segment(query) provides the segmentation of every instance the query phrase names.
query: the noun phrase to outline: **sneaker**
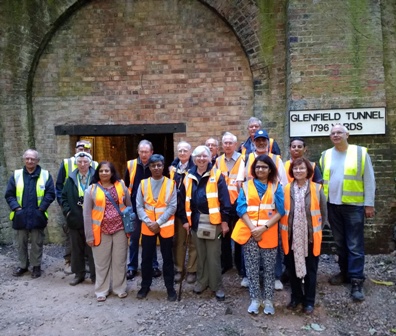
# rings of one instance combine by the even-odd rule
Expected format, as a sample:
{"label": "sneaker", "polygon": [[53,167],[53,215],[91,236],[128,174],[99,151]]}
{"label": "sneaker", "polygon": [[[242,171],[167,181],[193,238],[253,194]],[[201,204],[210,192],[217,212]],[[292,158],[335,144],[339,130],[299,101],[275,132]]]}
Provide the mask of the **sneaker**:
{"label": "sneaker", "polygon": [[128,281],[129,280],[133,280],[136,276],[138,272],[135,270],[128,270],[126,276]]}
{"label": "sneaker", "polygon": [[69,283],[69,285],[74,286],[75,286],[83,282],[84,282],[85,278],[85,276],[78,276],[76,275]]}
{"label": "sneaker", "polygon": [[201,285],[201,284],[197,282],[194,287],[193,292],[196,294],[200,294],[207,289],[207,286],[205,287]]}
{"label": "sneaker", "polygon": [[335,275],[334,275],[328,280],[329,284],[336,286],[338,286],[348,282],[347,276],[343,273],[341,272]]}
{"label": "sneaker", "polygon": [[279,280],[275,280],[275,282],[274,286],[275,290],[279,291],[283,290],[284,287],[281,281]]}
{"label": "sneaker", "polygon": [[71,265],[70,260],[65,260],[64,269],[64,273],[68,275],[73,274],[72,270],[71,269]]}
{"label": "sneaker", "polygon": [[259,314],[260,302],[258,300],[254,299],[251,302],[250,306],[248,308],[248,313],[253,314],[257,314],[255,315]]}
{"label": "sneaker", "polygon": [[194,272],[189,272],[188,274],[187,272],[187,277],[186,279],[187,283],[192,284],[196,282],[196,273]]}
{"label": "sneaker", "polygon": [[182,279],[182,273],[180,272],[175,272],[174,281],[175,283],[179,283]]}
{"label": "sneaker", "polygon": [[243,277],[243,278],[240,285],[243,287],[248,288],[249,286],[249,281],[247,277]]}
{"label": "sneaker", "polygon": [[264,313],[267,315],[274,315],[275,313],[275,312],[272,302],[269,300],[264,300]]}
{"label": "sneaker", "polygon": [[220,288],[221,289],[218,289],[215,293],[215,294],[217,301],[224,301],[225,299],[225,295],[224,290]]}

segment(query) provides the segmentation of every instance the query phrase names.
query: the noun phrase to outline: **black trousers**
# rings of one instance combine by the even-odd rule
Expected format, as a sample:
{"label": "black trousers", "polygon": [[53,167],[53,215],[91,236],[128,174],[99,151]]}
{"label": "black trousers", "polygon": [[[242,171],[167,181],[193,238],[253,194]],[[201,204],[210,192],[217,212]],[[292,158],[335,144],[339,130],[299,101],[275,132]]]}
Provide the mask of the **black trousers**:
{"label": "black trousers", "polygon": [[285,259],[286,265],[288,272],[291,289],[291,300],[298,303],[302,303],[304,307],[309,305],[314,306],[316,293],[317,275],[319,256],[313,256],[313,244],[308,244],[308,255],[305,259],[307,272],[304,278],[304,284],[301,279],[296,277],[294,254],[293,250],[290,250],[288,255],[285,255]]}
{"label": "black trousers", "polygon": [[241,249],[241,245],[235,242],[234,243],[234,259],[232,252],[232,242],[231,235],[236,223],[239,218],[234,210],[236,206],[234,205],[230,215],[230,219],[228,223],[229,227],[229,232],[222,238],[221,245],[221,265],[222,269],[228,269],[232,268],[234,264],[237,269],[240,274],[241,272],[242,254]]}
{"label": "black trousers", "polygon": [[150,287],[152,283],[153,273],[153,268],[152,264],[154,253],[156,252],[156,248],[157,236],[159,237],[160,243],[160,247],[163,260],[163,276],[166,288],[169,289],[174,289],[174,266],[172,249],[173,245],[173,237],[168,238],[164,238],[159,234],[151,236],[146,235],[142,234],[142,238],[141,242],[142,246],[142,262],[141,266],[142,270],[142,280],[141,287]]}
{"label": "black trousers", "polygon": [[85,277],[86,270],[85,267],[85,256],[87,256],[91,279],[95,278],[95,266],[91,247],[86,244],[86,240],[85,236],[84,229],[70,229],[69,233],[71,248],[71,269],[74,274],[78,277]]}

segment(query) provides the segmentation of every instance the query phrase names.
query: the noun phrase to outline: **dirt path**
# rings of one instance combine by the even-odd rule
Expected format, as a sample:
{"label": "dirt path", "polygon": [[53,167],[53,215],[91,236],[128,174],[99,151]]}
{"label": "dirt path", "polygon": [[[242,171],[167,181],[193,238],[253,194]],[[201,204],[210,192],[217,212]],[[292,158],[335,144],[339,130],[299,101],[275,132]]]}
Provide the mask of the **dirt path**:
{"label": "dirt path", "polygon": [[[128,282],[128,297],[123,299],[110,295],[105,303],[97,303],[94,294],[94,288],[89,279],[77,286],[73,287],[67,284],[73,275],[64,275],[60,246],[46,246],[43,263],[43,276],[32,280],[29,273],[17,279],[10,274],[17,264],[15,248],[7,246],[0,249],[0,335],[127,335],[300,335],[394,335],[391,329],[396,327],[396,296],[395,287],[377,286],[369,282],[365,284],[367,299],[363,304],[353,304],[348,297],[348,286],[332,287],[327,284],[327,276],[337,269],[333,261],[321,261],[319,276],[317,305],[313,317],[288,311],[285,306],[289,300],[289,288],[275,294],[275,304],[276,314],[272,316],[265,316],[261,313],[257,316],[252,316],[247,313],[249,301],[248,290],[240,287],[240,279],[234,270],[227,272],[224,276],[227,299],[222,303],[217,302],[209,290],[198,296],[192,292],[193,285],[186,285],[181,302],[170,303],[166,301],[166,293],[162,278],[156,279],[146,300],[139,301],[135,298],[140,278]],[[394,257],[389,257],[386,265],[394,277],[395,264]],[[311,328],[319,328],[325,329],[317,332]]]}

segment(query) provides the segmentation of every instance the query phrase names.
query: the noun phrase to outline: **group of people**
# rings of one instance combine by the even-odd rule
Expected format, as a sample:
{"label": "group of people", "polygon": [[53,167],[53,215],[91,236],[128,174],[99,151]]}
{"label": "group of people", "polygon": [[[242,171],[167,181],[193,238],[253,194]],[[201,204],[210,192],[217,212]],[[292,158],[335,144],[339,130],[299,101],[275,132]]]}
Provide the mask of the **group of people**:
{"label": "group of people", "polygon": [[[226,299],[221,276],[235,265],[243,279],[241,284],[248,286],[251,302],[247,310],[252,314],[258,314],[262,305],[264,314],[275,314],[273,302],[274,293],[285,265],[291,288],[291,299],[286,308],[294,310],[302,306],[303,313],[310,314],[314,312],[318,264],[321,248],[323,226],[329,221],[337,250],[340,273],[328,279],[332,285],[351,283],[351,295],[354,301],[364,301],[364,220],[374,216],[375,183],[373,167],[366,148],[348,143],[349,132],[340,123],[331,128],[330,138],[334,146],[323,152],[318,165],[305,158],[306,146],[303,138],[290,139],[290,161],[282,162],[278,145],[261,126],[261,121],[253,116],[248,123],[249,138],[239,148],[236,136],[228,132],[223,133],[222,141],[223,155],[218,155],[218,140],[211,138],[193,150],[189,142],[181,141],[177,146],[177,157],[167,169],[163,155],[155,154],[151,142],[143,139],[138,146],[138,158],[128,161],[123,181],[110,161],[94,162],[89,152],[90,144],[86,141],[76,142],[76,155],[63,161],[59,170],[55,190],[51,175],[38,165],[39,157],[37,151],[29,149],[24,153],[25,167],[14,172],[9,181],[5,196],[12,212],[10,217],[16,230],[20,265],[12,274],[19,277],[28,271],[29,262],[27,244],[29,234],[32,243],[30,261],[33,267],[32,277],[39,277],[44,233],[47,220],[46,211],[56,195],[66,220],[71,249],[71,268],[75,276],[69,284],[74,286],[85,280],[87,263],[98,301],[105,301],[110,291],[122,298],[127,297],[127,280],[135,278],[138,273],[138,251],[141,243],[141,286],[137,294],[138,300],[147,297],[154,277],[163,275],[168,301],[178,299],[173,284],[185,280],[194,284],[194,293],[200,294],[209,288],[219,302]],[[137,216],[136,229],[130,234],[125,234],[121,212],[130,205]],[[163,262],[162,273],[157,262],[156,248],[158,239]],[[129,258],[127,262],[129,240]]]}

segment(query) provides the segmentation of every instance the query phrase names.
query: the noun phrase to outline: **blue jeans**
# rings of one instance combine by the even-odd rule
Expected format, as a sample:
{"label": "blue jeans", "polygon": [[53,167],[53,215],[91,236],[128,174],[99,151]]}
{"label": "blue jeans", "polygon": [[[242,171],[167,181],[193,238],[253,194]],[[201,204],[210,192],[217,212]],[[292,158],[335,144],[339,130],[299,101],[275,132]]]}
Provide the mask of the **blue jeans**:
{"label": "blue jeans", "polygon": [[364,206],[344,205],[336,205],[328,203],[328,216],[337,250],[337,253],[339,257],[339,264],[341,272],[346,275],[351,279],[365,279],[364,274],[365,253],[364,252]]}
{"label": "blue jeans", "polygon": [[[141,228],[142,222],[138,220],[137,223],[135,231],[131,234],[130,238],[129,249],[129,262],[127,266],[128,270],[133,270],[137,271],[138,269],[138,265],[139,245],[139,241],[141,233]],[[159,265],[157,259],[157,253],[156,248],[153,257],[152,267],[155,268],[159,268]]]}

